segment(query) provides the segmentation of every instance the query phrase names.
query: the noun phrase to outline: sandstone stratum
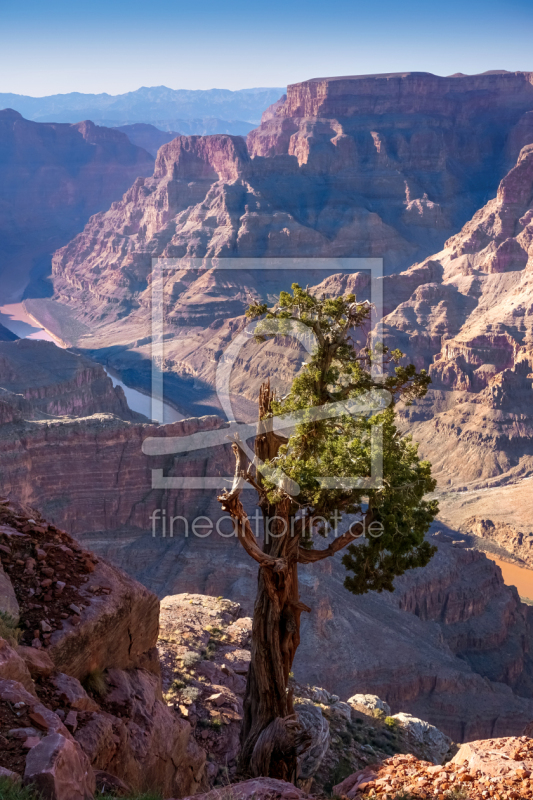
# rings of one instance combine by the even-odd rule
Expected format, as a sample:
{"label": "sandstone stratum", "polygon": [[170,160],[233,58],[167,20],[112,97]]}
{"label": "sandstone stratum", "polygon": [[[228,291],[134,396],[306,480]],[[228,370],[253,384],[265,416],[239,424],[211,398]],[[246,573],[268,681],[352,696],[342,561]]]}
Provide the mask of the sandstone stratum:
{"label": "sandstone stratum", "polygon": [[[178,136],[158,149],[154,174],[142,173],[110,206],[108,201],[53,258],[53,297],[28,297],[25,308],[64,345],[14,339],[0,327],[0,470],[2,494],[0,596],[10,617],[20,617],[21,641],[2,644],[4,680],[21,684],[0,697],[4,709],[21,697],[24,735],[5,737],[14,760],[0,765],[29,779],[64,751],[87,796],[117,780],[136,790],[158,788],[168,797],[303,799],[316,794],[348,798],[532,798],[533,611],[503,579],[500,568],[481,551],[533,566],[531,479],[533,475],[533,282],[533,72],[499,72],[473,76],[411,73],[316,79],[291,86],[246,140],[235,136]],[[218,532],[201,539],[189,530],[193,518],[222,519],[217,495],[234,470],[231,446],[215,389],[217,372],[231,343],[243,340],[230,378],[230,396],[239,419],[255,420],[257,390],[267,376],[283,395],[306,357],[305,348],[289,337],[258,343],[246,331],[245,309],[252,301],[268,300],[295,280],[294,271],[219,271],[204,259],[309,257],[309,268],[296,278],[318,295],[354,294],[371,301],[369,274],[343,274],[343,257],[384,257],[384,317],[379,326],[386,343],[398,346],[433,379],[427,397],[399,410],[402,432],[411,434],[433,466],[441,512],[426,538],[438,550],[429,565],[397,578],[394,593],[347,595],[342,564],[330,560],[301,570],[301,598],[314,610],[302,618],[302,639],[290,681],[300,716],[312,734],[312,746],[301,762],[298,787],[262,778],[237,784],[238,737],[250,654],[251,613],[258,575],[233,537]],[[188,418],[160,426],[132,412],[101,365],[109,367],[131,386],[150,391],[152,345],[152,259],[158,255],[183,261],[164,277],[164,366],[167,397]],[[182,438],[212,433],[217,446],[154,456],[146,440]],[[185,477],[219,479],[218,490],[180,488]],[[326,275],[311,264],[319,256],[337,259]],[[253,515],[256,498],[247,493],[245,508]],[[179,519],[172,535],[161,519]]]}

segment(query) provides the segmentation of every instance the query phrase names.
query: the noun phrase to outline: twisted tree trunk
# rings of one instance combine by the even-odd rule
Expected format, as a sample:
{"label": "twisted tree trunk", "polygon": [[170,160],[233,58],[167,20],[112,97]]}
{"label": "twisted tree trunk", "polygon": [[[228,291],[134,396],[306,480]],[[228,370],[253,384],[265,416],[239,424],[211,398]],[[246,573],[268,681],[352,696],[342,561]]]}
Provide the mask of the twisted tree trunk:
{"label": "twisted tree trunk", "polygon": [[298,752],[305,742],[294,713],[291,695],[288,690],[289,675],[300,639],[300,614],[306,607],[299,603],[297,565],[296,559],[283,551],[287,551],[287,537],[271,540],[264,548],[277,558],[287,558],[287,568],[279,571],[267,566],[259,567],[258,589],[253,618],[251,661],[248,676],[241,733],[241,769],[253,775],[267,775],[289,781],[295,781]]}
{"label": "twisted tree trunk", "polygon": [[[253,775],[266,775],[294,782],[296,778],[298,749],[303,744],[301,731],[296,719],[288,686],[289,676],[296,651],[299,644],[300,614],[304,607],[299,601],[297,556],[298,550],[298,536],[291,536],[288,499],[275,506],[270,505],[264,496],[260,494],[260,504],[264,519],[263,551],[269,558],[269,563],[259,567],[258,588],[253,617],[251,658],[244,707],[244,717],[241,733],[241,770]],[[259,398],[259,426],[255,444],[255,454],[260,461],[270,460],[276,456],[283,439],[274,434],[262,420],[268,419],[271,409],[272,396],[268,382],[261,387]],[[262,485],[260,472],[257,476],[258,489]]]}
{"label": "twisted tree trunk", "polygon": [[[244,455],[242,443],[237,440],[232,447],[237,461],[233,488],[219,497],[222,507],[235,520],[238,537],[246,552],[259,564],[258,589],[253,618],[251,660],[247,682],[241,738],[240,770],[246,776],[268,776],[294,782],[297,776],[297,757],[309,745],[309,738],[298,723],[288,685],[293,662],[300,640],[300,618],[303,611],[311,610],[299,600],[298,563],[312,563],[331,556],[351,542],[360,532],[361,525],[354,526],[357,531],[339,536],[328,547],[321,550],[305,549],[299,545],[303,530],[302,520],[295,521],[290,516],[291,499],[287,496],[274,506],[269,504],[259,470],[252,471],[252,466]],[[268,382],[261,387],[259,402],[259,423],[255,446],[256,465],[275,458],[284,439],[273,432],[270,417],[272,396]],[[261,547],[254,534],[240,500],[241,487],[245,481],[250,482],[258,492],[265,523],[264,541]]]}

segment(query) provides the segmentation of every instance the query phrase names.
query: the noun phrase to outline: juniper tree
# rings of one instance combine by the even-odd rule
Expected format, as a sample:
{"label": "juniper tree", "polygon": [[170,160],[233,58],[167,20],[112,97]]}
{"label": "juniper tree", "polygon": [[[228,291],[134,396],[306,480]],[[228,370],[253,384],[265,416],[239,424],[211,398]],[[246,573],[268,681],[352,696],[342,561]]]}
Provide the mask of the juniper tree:
{"label": "juniper tree", "polygon": [[[298,754],[307,744],[294,712],[288,678],[300,640],[300,614],[311,611],[299,598],[298,565],[318,562],[346,548],[342,561],[346,569],[345,588],[356,594],[393,589],[393,579],[409,569],[426,566],[435,549],[423,538],[437,512],[437,502],[423,498],[435,488],[429,463],[419,459],[415,442],[400,433],[395,423],[395,404],[401,399],[407,403],[425,394],[430,380],[426,372],[404,364],[400,350],[357,348],[353,335],[367,328],[371,308],[354,297],[318,298],[293,283],[292,293],[282,292],[275,306],[253,305],[247,311],[248,319],[259,320],[254,333],[261,339],[296,332],[313,340],[310,358],[293,381],[289,394],[281,399],[272,393],[268,382],[261,387],[259,398],[259,421],[254,453],[239,439],[233,443],[236,465],[233,486],[218,499],[233,519],[238,537],[248,554],[259,564],[258,589],[254,608],[251,661],[247,682],[241,738],[241,768],[244,774],[295,780]],[[262,543],[255,537],[239,496],[245,481],[255,487],[266,528]],[[368,485],[375,456],[375,434],[381,432],[382,479]],[[376,376],[373,364],[378,357],[384,365],[384,372]],[[344,533],[338,533],[339,519],[346,520]],[[377,409],[371,414],[367,409],[373,402]]]}

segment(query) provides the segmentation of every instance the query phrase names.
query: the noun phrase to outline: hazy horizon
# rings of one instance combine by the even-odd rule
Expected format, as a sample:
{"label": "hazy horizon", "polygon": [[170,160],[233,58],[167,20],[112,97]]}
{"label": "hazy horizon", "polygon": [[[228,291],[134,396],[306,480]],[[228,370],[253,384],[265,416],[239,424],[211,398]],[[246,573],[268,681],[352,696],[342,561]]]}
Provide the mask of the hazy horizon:
{"label": "hazy horizon", "polygon": [[119,95],[144,87],[165,86],[201,90],[217,87],[233,90],[282,86],[319,76],[418,71],[447,75],[457,72],[478,73],[493,69],[532,70],[533,5],[527,0],[472,0],[466,3],[456,0],[434,7],[421,0],[408,0],[402,5],[386,0],[378,6],[342,0],[332,7],[318,0],[297,0],[290,5],[272,0],[267,9],[237,0],[228,7],[209,0],[200,6],[156,0],[149,10],[139,0],[107,2],[100,0],[82,5],[56,0],[45,5],[29,0],[23,5],[15,3],[3,9],[0,56],[0,92],[40,97],[73,92]]}

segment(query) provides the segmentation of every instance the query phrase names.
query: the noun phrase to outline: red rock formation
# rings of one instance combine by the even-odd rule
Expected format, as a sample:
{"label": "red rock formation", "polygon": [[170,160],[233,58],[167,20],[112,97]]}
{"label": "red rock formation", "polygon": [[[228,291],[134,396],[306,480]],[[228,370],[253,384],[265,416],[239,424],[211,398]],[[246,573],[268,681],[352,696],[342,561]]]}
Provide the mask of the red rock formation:
{"label": "red rock formation", "polygon": [[333,788],[335,793],[350,800],[361,800],[372,797],[386,799],[394,796],[425,800],[435,797],[440,798],[464,797],[473,800],[483,800],[488,797],[528,800],[533,797],[532,763],[533,741],[525,737],[508,738],[491,738],[486,741],[474,741],[463,745],[451,761],[442,766],[418,760],[412,755],[398,755],[353,774]]}
{"label": "red rock formation", "polygon": [[[302,257],[384,256],[386,272],[393,272],[440,248],[497,188],[498,182],[516,159],[521,145],[533,141],[533,91],[530,72],[441,78],[423,73],[310,81],[290,87],[288,98],[268,110],[260,127],[248,137],[248,152],[239,136],[179,137],[160,149],[153,178],[138,180],[118,203],[91,220],[82,233],[54,255],[55,304],[59,315],[69,308],[73,318],[90,323],[92,339],[80,334],[69,340],[97,355],[102,349],[116,370],[146,387],[150,328],[150,278],[152,257]],[[241,315],[250,301],[289,286],[293,273],[200,273],[176,270],[165,274],[167,366],[177,384],[171,400],[190,394],[192,379],[203,388],[203,402],[212,387],[212,364],[229,334],[229,320]],[[438,279],[411,272],[389,287],[388,308],[409,297],[419,284]],[[493,269],[507,269],[523,260],[519,243],[503,243]],[[444,299],[458,325],[472,298],[457,299],[457,288],[450,286]],[[425,332],[410,343],[413,352],[434,347]],[[298,274],[303,284],[318,284],[323,276]],[[420,303],[427,305],[430,299],[421,287]],[[222,329],[206,331],[215,319]],[[434,274],[443,267],[435,261]]]}
{"label": "red rock formation", "polygon": [[[0,556],[17,599],[23,640],[27,646],[12,648],[0,637],[0,767],[11,770],[45,794],[58,800],[91,800],[96,785],[125,782],[133,791],[154,791],[177,796],[208,788],[204,775],[205,753],[192,738],[190,724],[179,717],[163,701],[158,657],[155,649],[159,623],[159,602],[152,593],[116,568],[95,557],[64,532],[49,524],[36,512],[0,500]],[[4,618],[2,632],[7,635],[18,622],[8,625]],[[86,691],[77,678],[86,679]]]}
{"label": "red rock formation", "polygon": [[[533,438],[533,420],[530,412],[533,362],[533,334],[530,311],[533,301],[531,275],[533,264],[533,145],[522,149],[516,165],[501,182],[496,198],[483,207],[463,229],[446,243],[445,249],[411,272],[420,280],[409,298],[399,297],[401,302],[384,320],[387,341],[397,343],[419,367],[428,368],[434,384],[429,396],[406,413],[414,436],[422,444],[422,452],[432,461],[441,486],[488,486],[509,478],[525,477],[533,468],[530,452]],[[431,262],[433,275],[424,272]]]}
{"label": "red rock formation", "polygon": [[507,111],[524,108],[533,95],[533,72],[520,72],[492,71],[483,74],[442,77],[423,72],[391,73],[342,77],[318,78],[287,86],[287,102],[275,113],[281,117],[347,117],[366,114],[409,113],[437,114],[450,117],[455,116],[475,118],[482,111]]}

